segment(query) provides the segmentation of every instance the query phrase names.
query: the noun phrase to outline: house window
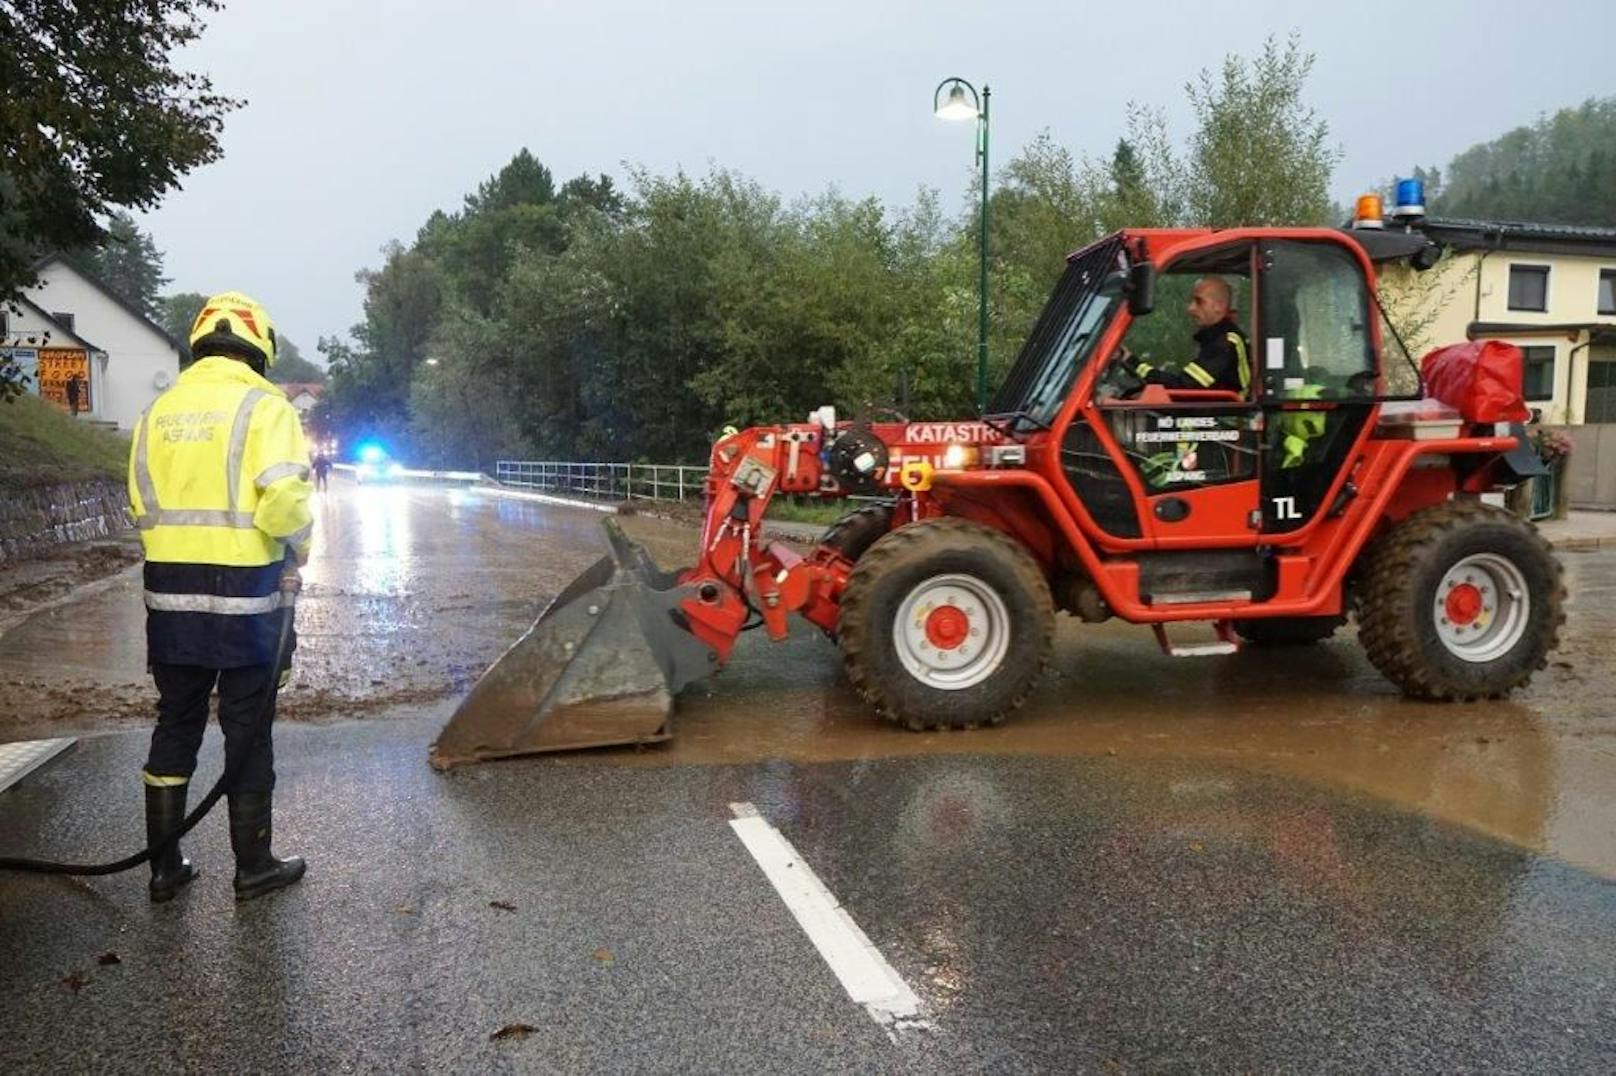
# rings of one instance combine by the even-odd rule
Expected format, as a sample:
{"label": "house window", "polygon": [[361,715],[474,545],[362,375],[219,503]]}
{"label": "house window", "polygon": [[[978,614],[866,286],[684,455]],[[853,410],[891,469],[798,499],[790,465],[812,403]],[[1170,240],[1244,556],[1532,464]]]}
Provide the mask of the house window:
{"label": "house window", "polygon": [[52,311],[51,318],[60,324],[63,328],[69,332],[75,332],[75,318],[72,313]]}
{"label": "house window", "polygon": [[9,336],[9,314],[4,310],[0,310],[0,347],[4,344],[4,338]]}
{"label": "house window", "polygon": [[1616,269],[1602,269],[1599,275],[1597,306],[1598,313],[1604,315],[1616,315]]}
{"label": "house window", "polygon": [[1587,389],[1584,419],[1585,423],[1616,423],[1616,359],[1597,359],[1589,362]]}
{"label": "house window", "polygon": [[1541,312],[1547,310],[1547,288],[1549,272],[1549,266],[1512,265],[1509,270],[1508,309]]}
{"label": "house window", "polygon": [[1589,363],[1589,395],[1582,409],[1582,422],[1616,422],[1616,359],[1596,359]]}
{"label": "house window", "polygon": [[1524,371],[1524,395],[1528,401],[1547,401],[1554,397],[1556,347],[1552,345],[1522,347]]}

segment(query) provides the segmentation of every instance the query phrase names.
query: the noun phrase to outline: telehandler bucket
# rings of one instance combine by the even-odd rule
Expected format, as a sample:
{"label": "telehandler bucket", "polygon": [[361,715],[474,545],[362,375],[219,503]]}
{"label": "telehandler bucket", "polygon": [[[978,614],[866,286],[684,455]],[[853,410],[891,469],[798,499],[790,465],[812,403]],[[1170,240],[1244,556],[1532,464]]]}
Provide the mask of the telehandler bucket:
{"label": "telehandler bucket", "polygon": [[611,551],[560,593],[516,643],[480,677],[430,748],[429,761],[436,770],[496,758],[603,746],[657,742],[669,738],[673,698],[684,686],[713,672],[715,655],[683,626],[677,605],[689,595],[676,574],[661,571],[642,548],[624,535],[614,520],[604,522]]}

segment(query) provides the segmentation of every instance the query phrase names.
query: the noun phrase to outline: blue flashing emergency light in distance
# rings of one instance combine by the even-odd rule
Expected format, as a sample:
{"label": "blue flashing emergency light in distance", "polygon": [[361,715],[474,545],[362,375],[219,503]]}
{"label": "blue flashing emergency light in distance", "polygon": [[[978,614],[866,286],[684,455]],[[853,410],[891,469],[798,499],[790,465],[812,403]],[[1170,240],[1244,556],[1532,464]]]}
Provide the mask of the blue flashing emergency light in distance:
{"label": "blue flashing emergency light in distance", "polygon": [[1424,201],[1424,185],[1421,179],[1399,179],[1396,185],[1395,205],[1393,216],[1398,219],[1423,217],[1426,212]]}
{"label": "blue flashing emergency light in distance", "polygon": [[380,445],[374,442],[366,442],[359,446],[357,455],[361,461],[369,463],[377,463],[384,459],[386,454]]}

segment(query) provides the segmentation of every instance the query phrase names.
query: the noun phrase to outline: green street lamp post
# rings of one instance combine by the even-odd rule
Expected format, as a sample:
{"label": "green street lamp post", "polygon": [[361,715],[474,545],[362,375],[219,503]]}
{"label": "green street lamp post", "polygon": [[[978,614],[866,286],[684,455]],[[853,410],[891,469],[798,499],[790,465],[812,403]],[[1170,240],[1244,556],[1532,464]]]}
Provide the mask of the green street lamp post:
{"label": "green street lamp post", "polygon": [[979,415],[987,413],[989,208],[989,111],[990,89],[985,83],[980,96],[970,82],[953,76],[940,83],[934,92],[934,112],[937,117],[947,120],[977,120],[977,138],[976,159],[981,168],[981,196],[978,351],[977,360],[977,409]]}

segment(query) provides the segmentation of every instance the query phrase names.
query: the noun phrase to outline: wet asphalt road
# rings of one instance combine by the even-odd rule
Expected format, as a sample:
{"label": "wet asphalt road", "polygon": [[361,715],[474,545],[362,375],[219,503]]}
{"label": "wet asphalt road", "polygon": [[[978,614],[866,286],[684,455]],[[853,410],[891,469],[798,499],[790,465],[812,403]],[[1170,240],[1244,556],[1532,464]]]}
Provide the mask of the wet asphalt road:
{"label": "wet asphalt road", "polygon": [[[1401,701],[1344,638],[1304,652],[1172,662],[1140,628],[1064,624],[1050,683],[1010,726],[966,735],[912,735],[874,722],[841,680],[832,647],[805,631],[780,647],[749,636],[722,677],[682,698],[675,742],[664,749],[517,761],[433,775],[423,755],[466,675],[597,553],[598,514],[438,490],[336,488],[328,497],[302,625],[307,716],[278,730],[280,846],[312,859],[302,886],[253,905],[233,906],[223,820],[210,818],[187,846],[206,874],[174,905],[148,906],[139,875],[76,882],[0,876],[0,1056],[17,1071],[151,1068],[668,1071],[1613,1070],[1616,1059],[1616,721],[1610,714],[1616,557],[1568,555],[1573,604],[1559,663],[1506,705],[1431,708]],[[750,802],[783,833],[919,997],[932,1028],[890,1035],[849,1000],[726,823],[733,802]],[[0,849],[115,854],[137,838],[142,732],[103,734],[0,799]],[[115,585],[0,637],[0,675],[88,676],[141,684],[116,631],[139,613]],[[688,528],[637,518],[629,526],[669,565],[688,549]],[[54,636],[97,645],[26,664],[18,655]],[[389,703],[363,709],[368,681]],[[490,1040],[512,1022],[533,1032]],[[12,709],[34,697],[13,686]]]}

